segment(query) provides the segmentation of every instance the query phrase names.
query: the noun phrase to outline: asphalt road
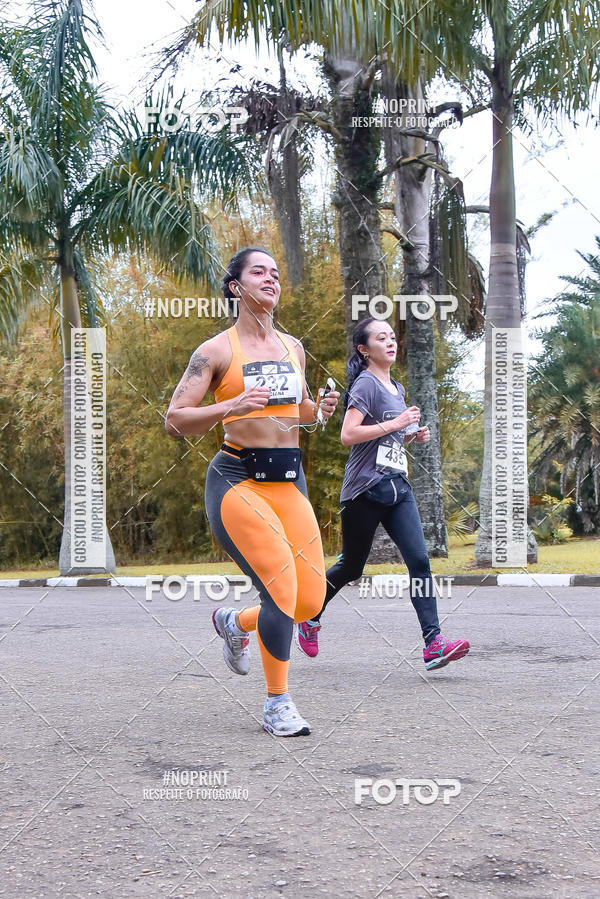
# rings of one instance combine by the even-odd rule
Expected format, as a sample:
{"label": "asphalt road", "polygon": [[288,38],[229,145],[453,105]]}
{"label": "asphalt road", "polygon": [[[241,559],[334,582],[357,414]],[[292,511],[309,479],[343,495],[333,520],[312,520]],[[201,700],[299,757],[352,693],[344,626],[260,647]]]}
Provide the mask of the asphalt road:
{"label": "asphalt road", "polygon": [[[158,593],[147,603],[142,589],[57,587],[0,589],[1,780],[0,893],[1,897],[252,897],[303,896],[376,897],[595,897],[600,896],[600,857],[598,704],[600,620],[599,590],[592,588],[457,588],[439,603],[444,634],[470,638],[472,654],[436,673],[424,672],[416,616],[406,598],[359,598],[357,588],[347,588],[325,613],[319,659],[309,660],[293,648],[290,691],[314,730],[309,737],[283,740],[268,735],[259,727],[265,690],[254,636],[251,675],[239,678],[226,669],[209,614],[216,603],[204,596],[172,602]],[[412,779],[434,781],[420,795],[435,802],[419,803]],[[355,803],[356,779],[362,779],[367,795]],[[369,791],[370,780],[380,781],[375,793],[388,802],[378,803]],[[436,782],[455,779],[454,788]]]}

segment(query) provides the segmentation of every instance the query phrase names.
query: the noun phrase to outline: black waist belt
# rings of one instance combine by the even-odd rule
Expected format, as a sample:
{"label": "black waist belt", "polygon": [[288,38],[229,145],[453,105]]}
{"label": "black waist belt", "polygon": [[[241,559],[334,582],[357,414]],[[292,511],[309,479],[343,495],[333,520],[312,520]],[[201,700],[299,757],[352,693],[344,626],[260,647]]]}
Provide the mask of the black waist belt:
{"label": "black waist belt", "polygon": [[296,481],[299,477],[301,465],[301,450],[297,448],[246,448],[239,450],[224,442],[221,446],[222,450],[239,458],[252,478],[257,481],[283,482],[288,481]]}
{"label": "black waist belt", "polygon": [[241,458],[243,451],[233,447],[224,442],[223,442],[220,448],[221,450],[233,455],[238,456],[236,457]]}

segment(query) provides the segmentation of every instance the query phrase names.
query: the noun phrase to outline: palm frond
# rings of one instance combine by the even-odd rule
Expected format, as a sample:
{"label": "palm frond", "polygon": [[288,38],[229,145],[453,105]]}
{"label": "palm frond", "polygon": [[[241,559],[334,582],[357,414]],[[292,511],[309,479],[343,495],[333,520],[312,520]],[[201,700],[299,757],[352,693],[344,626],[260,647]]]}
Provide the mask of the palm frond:
{"label": "palm frond", "polygon": [[3,187],[0,191],[0,214],[7,215],[12,219],[23,222],[30,222],[46,219],[59,200],[61,184],[60,174],[50,154],[32,135],[24,125],[12,126],[8,124],[0,134],[0,183]]}
{"label": "palm frond", "polygon": [[475,501],[471,501],[465,506],[458,506],[448,513],[446,521],[446,527],[449,534],[454,537],[464,538],[466,534],[471,533],[473,529],[473,522],[477,521],[479,514],[479,505]]}
{"label": "palm frond", "polygon": [[128,167],[115,165],[106,169],[95,181],[87,197],[87,209],[76,229],[75,238],[84,251],[140,252],[147,250],[166,265],[180,277],[186,276],[206,282],[215,288],[220,274],[217,251],[208,217],[192,198],[190,189],[179,183],[171,188],[131,172]]}
{"label": "palm frond", "polygon": [[455,185],[451,187],[435,172],[430,207],[430,247],[431,289],[434,294],[455,295],[459,304],[452,320],[468,338],[478,337],[483,333],[484,325],[483,306],[485,295],[485,286],[476,262],[468,251],[465,205],[462,193]]}
{"label": "palm frond", "polygon": [[519,15],[515,20],[513,42],[515,57],[513,69],[513,81],[517,95],[525,98],[542,120],[548,120],[555,111],[559,110],[569,114],[588,110],[590,102],[596,94],[600,71],[600,55],[597,50],[600,39],[600,8],[596,0],[570,0],[560,3],[555,0],[532,0],[520,6]]}
{"label": "palm frond", "polygon": [[82,0],[37,0],[35,12],[27,26],[30,47],[34,47],[40,51],[40,60],[45,70],[45,77],[39,88],[39,108],[45,122],[53,122],[64,105],[65,98],[82,87],[98,74],[86,34],[91,33],[98,39],[102,38],[100,27],[92,17],[85,14]]}
{"label": "palm frond", "polygon": [[[194,20],[193,26],[198,44],[206,43],[214,30],[221,44],[226,38],[241,42],[252,37],[257,48],[263,34],[270,40],[277,40],[283,34],[289,50],[294,51],[315,41],[333,55],[351,47],[361,59],[367,61],[384,52],[401,78],[409,73],[416,78],[420,72],[426,75],[439,68],[445,49],[441,33],[451,6],[440,15],[437,8],[440,4],[423,3],[416,0],[391,0],[387,4],[376,0],[349,0],[342,4],[334,0],[289,0],[266,2],[259,0],[206,0]],[[468,4],[460,4],[465,27],[468,10]],[[429,52],[423,53],[424,45]]]}
{"label": "palm frond", "polygon": [[35,4],[35,13],[24,26],[1,29],[0,34],[0,68],[12,98],[11,109],[21,109],[23,120],[59,169],[67,192],[84,178],[94,153],[101,153],[110,137],[111,109],[101,89],[94,84],[96,70],[87,35],[102,38],[98,23],[84,12],[82,0],[43,0]]}
{"label": "palm frond", "polygon": [[533,362],[528,391],[532,422],[532,471],[536,485],[545,484],[554,473],[554,464],[560,464],[560,487],[563,493],[574,489],[578,504],[581,491],[586,492],[586,511],[581,521],[587,530],[599,525],[600,511],[596,495],[597,467],[600,463],[600,324],[600,297],[582,296],[579,303],[574,292],[565,300],[560,298],[558,319],[548,330],[539,334],[543,350]]}
{"label": "palm frond", "polygon": [[35,257],[19,254],[0,252],[0,341],[11,342],[17,338],[20,326],[30,308],[40,302],[40,292],[48,287],[50,282],[50,267],[46,261]]}
{"label": "palm frond", "polygon": [[[172,132],[165,132],[157,125],[143,124],[133,110],[120,116],[119,125],[120,146],[112,161],[119,165],[126,165],[164,185],[171,185],[183,175],[204,199],[217,199],[225,203],[241,191],[250,191],[256,180],[259,168],[259,158],[254,154],[248,153],[248,143],[243,134],[236,134],[226,127],[215,133],[208,131],[199,123],[197,131],[182,127]],[[169,109],[184,110],[185,96],[175,101],[166,93],[159,96],[146,98],[146,108],[152,108],[159,121],[162,112]],[[197,106],[207,108],[215,105],[215,98],[203,94]]]}

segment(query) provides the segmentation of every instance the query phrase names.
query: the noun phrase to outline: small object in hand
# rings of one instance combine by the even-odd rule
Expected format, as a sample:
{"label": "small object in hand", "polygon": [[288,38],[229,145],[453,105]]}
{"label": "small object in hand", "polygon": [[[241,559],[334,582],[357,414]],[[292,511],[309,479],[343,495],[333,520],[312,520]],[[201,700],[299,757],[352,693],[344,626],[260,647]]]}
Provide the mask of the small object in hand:
{"label": "small object in hand", "polygon": [[331,391],[335,389],[335,383],[334,379],[330,377],[327,380],[325,388],[319,388],[317,396],[316,407],[316,420],[324,427],[327,421],[324,419],[321,407],[321,402]]}

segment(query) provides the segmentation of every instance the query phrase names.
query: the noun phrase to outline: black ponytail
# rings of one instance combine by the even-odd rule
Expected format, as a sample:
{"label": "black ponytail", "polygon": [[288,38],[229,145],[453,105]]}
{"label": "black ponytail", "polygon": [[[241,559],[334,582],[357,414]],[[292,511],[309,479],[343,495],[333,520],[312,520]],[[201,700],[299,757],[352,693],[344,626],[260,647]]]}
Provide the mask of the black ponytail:
{"label": "black ponytail", "polygon": [[238,282],[243,270],[247,257],[253,252],[261,252],[273,258],[274,258],[270,251],[262,247],[245,247],[236,252],[227,265],[225,271],[222,281],[222,291],[224,296],[229,302],[229,313],[233,318],[237,305],[236,299],[240,296],[232,292],[229,286],[230,282],[234,281]]}
{"label": "black ponytail", "polygon": [[358,345],[366,345],[369,334],[369,327],[372,322],[376,320],[374,317],[366,317],[358,322],[354,329],[352,337],[354,352],[348,361],[347,366],[347,386],[344,396],[344,409],[347,410],[350,391],[353,384],[360,373],[366,369],[367,365],[367,360],[358,349]]}

